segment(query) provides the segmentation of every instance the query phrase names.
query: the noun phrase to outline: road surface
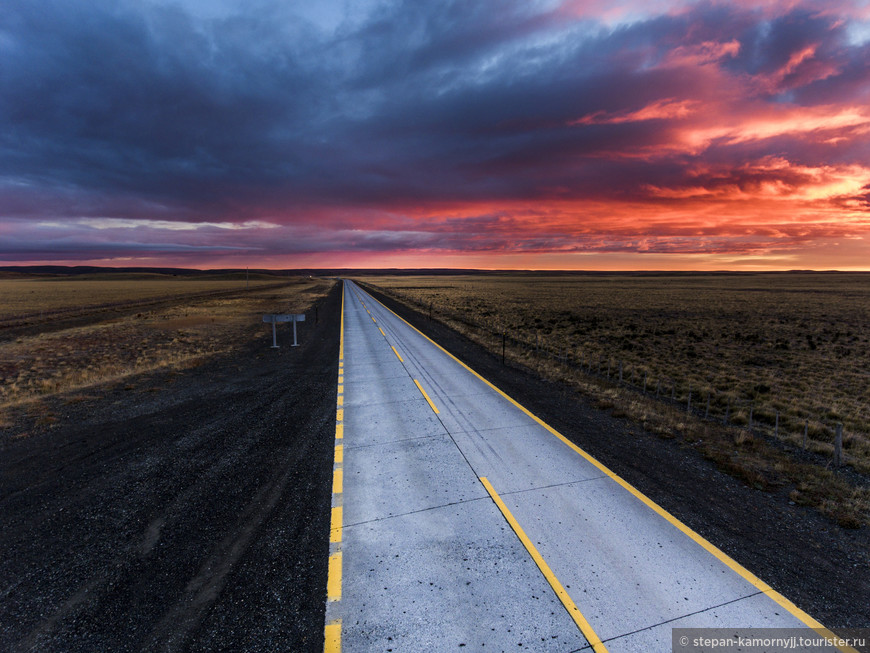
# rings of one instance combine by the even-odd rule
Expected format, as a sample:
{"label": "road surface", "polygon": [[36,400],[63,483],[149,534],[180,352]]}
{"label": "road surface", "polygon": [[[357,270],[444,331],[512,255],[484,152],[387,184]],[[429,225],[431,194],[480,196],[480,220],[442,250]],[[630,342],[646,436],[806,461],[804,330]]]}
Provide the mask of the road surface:
{"label": "road surface", "polygon": [[671,650],[673,627],[823,627],[816,621],[507,396],[430,341],[351,282],[345,280],[339,377],[325,649],[351,651],[466,650],[611,651]]}

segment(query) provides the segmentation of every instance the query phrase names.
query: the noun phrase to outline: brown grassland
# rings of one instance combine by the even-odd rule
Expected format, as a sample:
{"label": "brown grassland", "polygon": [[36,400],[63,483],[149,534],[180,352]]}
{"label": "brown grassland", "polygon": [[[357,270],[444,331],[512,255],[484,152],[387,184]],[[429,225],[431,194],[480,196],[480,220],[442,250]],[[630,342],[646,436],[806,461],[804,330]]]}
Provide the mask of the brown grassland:
{"label": "brown grassland", "polygon": [[[107,273],[62,278],[54,277],[22,277],[0,278],[0,325],[16,320],[49,317],[53,315],[83,312],[93,312],[96,308],[174,298],[187,298],[193,295],[203,295],[245,288],[244,272],[240,275],[224,275],[220,277],[175,277],[158,274],[141,274]],[[249,287],[254,288],[272,284],[281,281],[276,277],[259,275],[249,280]]]}
{"label": "brown grassland", "polygon": [[[80,400],[91,386],[159,369],[179,369],[199,364],[210,356],[225,352],[270,329],[261,321],[263,312],[304,312],[336,282],[326,279],[265,277],[251,281],[247,292],[243,273],[241,278],[184,280],[116,276],[110,279],[0,280],[0,311],[4,316],[28,314],[32,317],[44,309],[44,320],[32,322],[25,330],[0,327],[0,425],[8,422],[10,410],[24,406],[38,411],[40,399],[59,393],[72,393],[67,401]],[[72,312],[76,318],[75,325],[51,331],[51,311],[61,311],[65,319]],[[58,418],[48,413],[40,418],[43,425],[52,425]],[[111,313],[104,310],[107,304],[116,308]]]}
{"label": "brown grassland", "polygon": [[[546,377],[568,382],[606,408],[641,422],[646,429],[665,438],[678,438],[698,449],[722,469],[761,489],[785,488],[794,502],[816,507],[842,525],[856,527],[870,522],[870,335],[870,275],[828,273],[691,274],[560,274],[497,273],[459,276],[380,276],[361,279],[399,300],[443,322],[500,355],[504,341],[508,360],[533,368]],[[842,424],[845,467],[836,470],[831,463],[836,424]]]}

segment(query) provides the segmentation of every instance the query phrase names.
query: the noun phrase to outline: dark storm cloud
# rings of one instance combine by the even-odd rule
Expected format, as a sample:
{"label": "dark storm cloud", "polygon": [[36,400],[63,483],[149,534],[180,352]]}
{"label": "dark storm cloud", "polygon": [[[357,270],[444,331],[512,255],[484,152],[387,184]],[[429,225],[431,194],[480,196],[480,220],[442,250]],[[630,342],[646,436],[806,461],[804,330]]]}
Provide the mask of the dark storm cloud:
{"label": "dark storm cloud", "polygon": [[[584,231],[583,223],[538,236],[516,222],[525,239],[519,244],[490,222],[462,222],[489,209],[436,217],[428,224],[397,218],[405,212],[437,214],[439,206],[557,201],[663,202],[700,185],[720,197],[730,188],[762,188],[767,181],[796,189],[819,181],[812,171],[830,163],[848,167],[868,158],[866,126],[856,119],[821,137],[816,128],[778,133],[771,126],[785,105],[798,128],[807,118],[799,111],[859,104],[867,100],[869,46],[851,42],[843,17],[798,6],[771,13],[732,4],[699,3],[688,9],[609,26],[591,16],[572,17],[565,7],[510,0],[487,2],[389,2],[327,30],[315,26],[284,3],[261,2],[239,12],[201,14],[178,5],[139,2],[71,2],[35,0],[0,7],[0,219],[127,218],[195,222],[266,219],[290,226],[311,223],[334,234],[306,240],[305,250],[454,247],[458,249],[574,247],[565,241]],[[244,230],[245,246],[286,252],[273,238]],[[78,233],[56,250],[90,252],[87,233]],[[801,167],[797,171],[762,164],[772,155]],[[193,248],[193,238],[217,238],[223,232],[206,229],[178,246]],[[18,255],[28,249],[5,239],[0,250]],[[116,234],[119,252],[138,247]],[[454,243],[444,225],[463,235]]]}

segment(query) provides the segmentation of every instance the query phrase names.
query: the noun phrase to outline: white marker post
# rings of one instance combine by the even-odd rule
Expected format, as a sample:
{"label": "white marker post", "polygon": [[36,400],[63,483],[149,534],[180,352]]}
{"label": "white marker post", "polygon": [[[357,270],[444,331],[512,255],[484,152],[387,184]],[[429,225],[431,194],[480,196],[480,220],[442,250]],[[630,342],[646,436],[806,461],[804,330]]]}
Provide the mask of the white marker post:
{"label": "white marker post", "polygon": [[296,323],[305,321],[305,314],[265,314],[263,317],[263,323],[272,323],[273,343],[271,348],[278,348],[276,336],[276,323],[293,322],[293,342],[292,346],[298,346],[297,338]]}
{"label": "white marker post", "polygon": [[297,340],[297,336],[296,323],[305,321],[305,314],[293,314],[288,316],[292,318],[293,326],[293,342],[292,346],[298,346]]}

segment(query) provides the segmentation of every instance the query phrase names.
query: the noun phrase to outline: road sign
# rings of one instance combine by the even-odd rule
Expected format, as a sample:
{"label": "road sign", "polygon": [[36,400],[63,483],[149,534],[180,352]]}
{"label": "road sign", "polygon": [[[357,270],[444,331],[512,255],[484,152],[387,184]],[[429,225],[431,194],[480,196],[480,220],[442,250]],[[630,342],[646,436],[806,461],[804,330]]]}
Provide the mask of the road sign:
{"label": "road sign", "polygon": [[264,314],[262,319],[264,323],[272,323],[273,341],[272,348],[278,348],[276,337],[276,323],[281,323],[292,322],[294,339],[292,346],[298,346],[296,331],[296,322],[305,322],[305,314]]}

